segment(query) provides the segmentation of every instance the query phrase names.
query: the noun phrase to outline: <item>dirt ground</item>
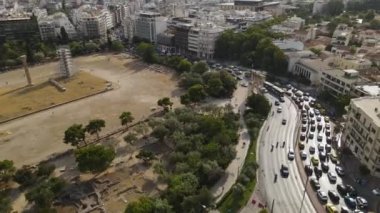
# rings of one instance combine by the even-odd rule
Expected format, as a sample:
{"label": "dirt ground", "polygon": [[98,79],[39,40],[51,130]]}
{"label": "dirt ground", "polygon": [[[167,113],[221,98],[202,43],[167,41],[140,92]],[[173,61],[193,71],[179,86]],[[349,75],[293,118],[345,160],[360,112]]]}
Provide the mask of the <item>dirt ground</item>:
{"label": "dirt ground", "polygon": [[82,71],[77,73],[69,79],[61,79],[57,81],[66,88],[66,91],[59,91],[57,88],[47,81],[38,83],[30,87],[10,85],[7,85],[4,89],[0,90],[0,104],[1,108],[0,115],[0,121],[2,121],[46,108],[50,106],[63,103],[105,90],[107,87],[106,81],[87,72]]}
{"label": "dirt ground", "polygon": [[[50,156],[51,154],[67,150],[70,146],[64,144],[62,140],[65,129],[75,123],[81,123],[85,125],[90,119],[101,118],[106,121],[106,127],[102,132],[107,132],[120,126],[119,115],[124,111],[131,111],[136,120],[143,118],[148,115],[153,107],[156,107],[157,100],[162,97],[171,97],[176,105],[179,103],[178,98],[181,92],[177,86],[177,78],[170,72],[158,72],[148,68],[148,66],[137,60],[127,58],[123,55],[92,55],[73,59],[73,67],[77,70],[82,70],[107,81],[112,82],[114,90],[98,95],[87,98],[22,118],[0,125],[0,160],[6,159],[13,160],[17,166],[36,163]],[[0,74],[0,88],[11,85],[24,84],[23,72],[22,69]],[[56,62],[30,68],[32,77],[35,82],[41,81],[51,75],[51,72],[58,67],[58,63]],[[0,115],[1,113],[3,108],[0,108]]]}

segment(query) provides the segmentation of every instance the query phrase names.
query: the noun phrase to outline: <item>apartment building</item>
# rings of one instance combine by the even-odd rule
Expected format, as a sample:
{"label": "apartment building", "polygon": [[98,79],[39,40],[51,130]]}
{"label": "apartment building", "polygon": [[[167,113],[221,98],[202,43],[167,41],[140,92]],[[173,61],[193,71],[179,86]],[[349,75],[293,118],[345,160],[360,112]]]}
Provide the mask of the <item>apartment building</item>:
{"label": "apartment building", "polygon": [[332,45],[342,45],[346,46],[348,45],[351,38],[353,29],[352,27],[348,27],[348,25],[344,24],[339,24],[336,28],[333,34],[331,42]]}
{"label": "apartment building", "polygon": [[133,21],[134,21],[134,36],[135,36],[141,39],[144,39],[150,42],[155,43],[157,42],[157,35],[164,32],[167,28],[167,18],[160,15],[160,13],[152,12],[140,12],[136,17]]}
{"label": "apartment building", "polygon": [[321,74],[321,84],[320,89],[324,91],[328,91],[331,95],[336,96],[334,97],[341,95],[347,95],[351,94],[357,84],[362,82],[363,81],[359,76],[359,72],[355,70],[349,69],[344,70],[336,69],[332,69],[328,70],[323,70]]}
{"label": "apartment building", "polygon": [[23,15],[17,14],[10,14],[9,16],[3,17],[0,16],[0,43],[5,42],[6,39],[15,39],[24,40],[25,38],[29,38],[31,39],[40,37],[37,20],[35,16],[33,16],[26,14],[21,14]]}
{"label": "apartment building", "polygon": [[67,14],[61,13],[63,12],[59,12],[49,16],[40,16],[38,19],[38,25],[42,41],[43,40],[55,40],[61,33],[61,27],[63,27],[68,35],[69,38],[72,39],[76,37],[77,35],[75,28],[66,15]]}
{"label": "apartment building", "polygon": [[106,38],[107,29],[109,29],[113,27],[112,15],[110,13],[107,9],[103,8],[96,7],[88,5],[83,5],[77,9],[73,10],[73,21],[79,32],[83,37],[89,39],[93,39],[97,38],[104,39]]}
{"label": "apartment building", "polygon": [[359,160],[362,164],[366,165],[371,172],[372,175],[380,177],[380,106],[380,97],[363,97],[355,99],[352,99],[348,108],[347,121],[341,137],[344,147],[348,147]]}
{"label": "apartment building", "polygon": [[220,27],[218,27],[209,23],[202,25],[198,27],[194,27],[189,31],[188,44],[188,50],[195,56],[199,58],[209,59],[213,59],[213,57],[215,49],[215,43],[220,34],[224,31],[224,29]]}

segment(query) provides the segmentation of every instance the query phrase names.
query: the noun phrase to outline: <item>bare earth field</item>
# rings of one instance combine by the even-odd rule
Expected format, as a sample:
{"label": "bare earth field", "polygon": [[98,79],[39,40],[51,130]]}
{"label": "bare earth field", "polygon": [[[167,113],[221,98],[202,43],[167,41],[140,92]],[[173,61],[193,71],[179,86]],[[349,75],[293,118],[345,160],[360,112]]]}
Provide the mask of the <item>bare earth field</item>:
{"label": "bare earth field", "polygon": [[[150,113],[151,108],[156,106],[157,100],[162,97],[171,97],[177,105],[180,92],[178,88],[176,79],[171,72],[160,73],[148,68],[148,66],[137,60],[132,59],[128,59],[123,55],[92,55],[73,59],[73,63],[74,69],[83,71],[95,76],[103,82],[106,81],[112,82],[114,90],[57,107],[6,123],[0,125],[0,160],[6,159],[13,160],[17,166],[36,163],[48,157],[54,153],[64,151],[71,147],[62,142],[63,134],[66,128],[75,123],[79,123],[86,124],[90,119],[101,118],[106,121],[106,127],[103,131],[104,133],[120,126],[120,122],[118,116],[124,111],[131,111],[137,121]],[[0,74],[0,91],[8,90],[12,86],[16,87],[24,84],[25,80],[22,69]],[[30,69],[33,80],[36,85],[44,81],[49,78],[54,70],[58,68],[58,62],[33,67]],[[1,102],[0,109],[0,115],[6,111]],[[77,88],[79,94],[82,88]]]}

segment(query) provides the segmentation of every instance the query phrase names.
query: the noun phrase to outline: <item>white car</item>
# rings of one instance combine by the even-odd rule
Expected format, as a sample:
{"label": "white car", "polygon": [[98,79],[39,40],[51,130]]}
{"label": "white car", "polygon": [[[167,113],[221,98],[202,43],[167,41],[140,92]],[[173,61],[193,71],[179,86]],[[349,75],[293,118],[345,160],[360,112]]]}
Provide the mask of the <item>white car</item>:
{"label": "white car", "polygon": [[277,110],[278,113],[281,113],[282,111],[282,107],[278,107]]}
{"label": "white car", "polygon": [[372,193],[377,196],[380,196],[380,188],[376,188],[372,190]]}
{"label": "white car", "polygon": [[288,155],[288,159],[290,160],[294,160],[295,156],[294,151],[293,150],[289,150]]}

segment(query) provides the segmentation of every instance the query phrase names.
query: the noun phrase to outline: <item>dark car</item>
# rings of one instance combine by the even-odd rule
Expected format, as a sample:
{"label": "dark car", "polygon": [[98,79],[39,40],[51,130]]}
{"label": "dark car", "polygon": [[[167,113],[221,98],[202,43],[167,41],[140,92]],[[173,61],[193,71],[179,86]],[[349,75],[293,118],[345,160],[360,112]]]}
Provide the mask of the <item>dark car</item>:
{"label": "dark car", "polygon": [[339,183],[341,184],[337,184],[337,191],[343,196],[345,196],[347,193],[347,189],[346,185]]}
{"label": "dark car", "polygon": [[322,151],[323,152],[319,152],[319,157],[321,161],[325,161],[326,159],[326,153]]}
{"label": "dark car", "polygon": [[285,101],[284,97],[280,97],[280,102],[285,102]]}
{"label": "dark car", "polygon": [[338,175],[340,176],[344,176],[345,174],[344,169],[340,166],[336,166],[335,169]]}
{"label": "dark car", "polygon": [[313,172],[312,166],[308,165],[305,165],[305,171],[308,176],[310,176],[314,173]]}
{"label": "dark car", "polygon": [[320,168],[316,167],[314,167],[314,172],[316,176],[317,178],[318,176],[318,178],[322,176],[322,170]]}
{"label": "dark car", "polygon": [[340,198],[338,193],[335,191],[329,190],[328,192],[328,196],[329,196],[331,201],[334,203],[339,203]]}
{"label": "dark car", "polygon": [[356,197],[358,194],[356,188],[351,185],[346,185],[346,190],[348,194],[352,197]]}
{"label": "dark car", "polygon": [[314,132],[315,130],[315,125],[313,123],[310,128],[310,132]]}
{"label": "dark car", "polygon": [[329,166],[327,162],[322,162],[321,166],[322,170],[322,171],[327,172],[328,172],[329,168]]}
{"label": "dark car", "polygon": [[330,153],[331,151],[331,145],[327,144],[325,146],[326,153]]}
{"label": "dark car", "polygon": [[366,209],[368,206],[368,202],[365,198],[358,196],[356,199],[356,201],[358,208],[362,209]]}
{"label": "dark car", "polygon": [[343,206],[341,206],[341,211],[339,212],[344,213],[350,213],[350,211],[347,207]]}
{"label": "dark car", "polygon": [[315,147],[314,146],[310,146],[309,149],[310,154],[314,154],[315,152]]}
{"label": "dark car", "polygon": [[310,178],[310,183],[312,187],[316,190],[320,189],[320,185],[317,179],[313,177],[314,178]]}
{"label": "dark car", "polygon": [[348,208],[353,209],[357,208],[356,207],[356,202],[354,198],[349,196],[345,196],[344,199],[345,202]]}
{"label": "dark car", "polygon": [[326,137],[326,142],[327,144],[331,144],[332,140],[331,137]]}
{"label": "dark car", "polygon": [[328,199],[327,195],[324,191],[320,190],[318,190],[317,193],[318,198],[322,203],[326,203]]}
{"label": "dark car", "polygon": [[275,101],[275,106],[279,106],[280,105],[279,101]]}
{"label": "dark car", "polygon": [[322,144],[318,144],[318,150],[319,152],[323,152],[324,150],[324,146]]}
{"label": "dark car", "polygon": [[282,176],[284,177],[288,177],[289,175],[289,170],[288,166],[282,165],[280,171]]}
{"label": "dark car", "polygon": [[328,172],[328,178],[331,184],[332,183],[336,183],[337,179],[337,176],[332,172]]}

